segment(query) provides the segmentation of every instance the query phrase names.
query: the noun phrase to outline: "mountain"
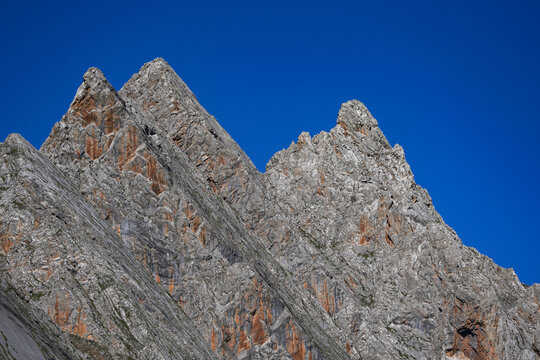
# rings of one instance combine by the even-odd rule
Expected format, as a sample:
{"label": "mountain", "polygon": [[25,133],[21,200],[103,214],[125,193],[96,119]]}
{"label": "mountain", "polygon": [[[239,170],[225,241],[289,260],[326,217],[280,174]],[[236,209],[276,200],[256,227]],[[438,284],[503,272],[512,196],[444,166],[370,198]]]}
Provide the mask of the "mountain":
{"label": "mountain", "polygon": [[263,174],[212,116],[199,104],[194,94],[162,58],[146,64],[117,92],[97,68],[88,69],[69,109],[38,151],[18,135],[10,135],[0,146],[0,287],[0,358],[13,359],[476,359],[540,359],[540,285],[524,286],[511,269],[503,269],[474,249],[464,246],[435,210],[428,192],[416,184],[401,146],[391,146],[367,108],[356,99],[341,105],[335,128],[312,137],[304,132],[289,148],[274,154]]}

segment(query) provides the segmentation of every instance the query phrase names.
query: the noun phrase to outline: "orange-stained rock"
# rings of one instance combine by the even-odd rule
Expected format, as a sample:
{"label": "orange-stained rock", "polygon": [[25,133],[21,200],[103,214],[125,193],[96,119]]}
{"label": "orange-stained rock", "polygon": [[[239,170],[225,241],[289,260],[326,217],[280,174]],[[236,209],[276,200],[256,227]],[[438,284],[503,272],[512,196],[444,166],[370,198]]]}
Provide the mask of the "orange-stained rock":
{"label": "orange-stained rock", "polygon": [[70,314],[68,293],[64,294],[59,297],[57,292],[54,307],[51,314],[50,310],[49,313],[54,322],[58,324],[62,330],[66,331],[69,328],[67,327],[69,320],[69,312]]}
{"label": "orange-stained rock", "polygon": [[184,210],[184,214],[186,217],[186,218],[190,220],[193,219],[194,213],[192,206],[188,203],[185,207]]}
{"label": "orange-stained rock", "polygon": [[296,326],[289,321],[287,325],[286,336],[287,351],[289,352],[294,360],[305,360],[306,349],[304,344],[296,330]]}
{"label": "orange-stained rock", "polygon": [[124,135],[122,139],[119,147],[118,162],[117,164],[120,170],[122,170],[126,163],[132,160],[135,155],[137,149],[139,145],[137,138],[136,129],[133,125],[129,125],[127,129],[127,134]]}
{"label": "orange-stained rock", "polygon": [[86,138],[86,144],[85,151],[89,156],[92,160],[94,160],[98,158],[102,155],[103,149],[99,144],[100,140],[96,138],[95,129],[96,128],[92,128],[92,134],[91,136],[87,135]]}
{"label": "orange-stained rock", "polygon": [[3,254],[7,254],[13,246],[14,244],[12,240],[10,238],[10,234],[5,232],[2,232],[0,235],[0,243],[2,251]]}
{"label": "orange-stained rock", "polygon": [[120,117],[117,110],[112,107],[115,103],[115,99],[111,96],[109,103],[109,108],[104,112],[103,117],[105,124],[104,129],[105,127],[105,134],[108,135],[119,130],[119,121]]}
{"label": "orange-stained rock", "polygon": [[[62,294],[56,293],[54,305],[52,307],[49,305],[47,313],[52,320],[64,331],[77,336],[85,338],[92,338],[88,328],[86,312],[84,310],[81,305],[73,308],[70,307],[69,295],[67,292]],[[73,310],[76,314],[73,319],[69,319]]]}
{"label": "orange-stained rock", "polygon": [[86,337],[88,332],[86,321],[86,315],[84,311],[80,305],[78,309],[77,319],[70,332],[81,337]]}
{"label": "orange-stained rock", "polygon": [[183,300],[183,296],[180,296],[180,298],[178,302],[180,307],[183,309],[181,310],[184,310],[185,302]]}
{"label": "orange-stained rock", "polygon": [[207,235],[206,228],[205,230],[204,228],[200,230],[198,237],[199,240],[203,246],[204,247],[206,247],[206,243],[207,239],[206,237]]}
{"label": "orange-stained rock", "polygon": [[482,360],[496,360],[500,358],[496,345],[498,321],[493,309],[487,314],[483,313],[479,307],[473,307],[472,305],[455,298],[453,306],[451,310],[451,316],[455,319],[462,319],[455,330],[452,347],[446,351],[446,356],[459,359]]}
{"label": "orange-stained rock", "polygon": [[75,99],[71,106],[71,108],[75,113],[79,115],[82,121],[82,125],[85,127],[92,123],[97,123],[96,103],[93,97],[87,92],[79,97]]}
{"label": "orange-stained rock", "polygon": [[347,274],[346,278],[345,279],[345,284],[350,288],[355,288],[359,285],[358,284],[350,274]]}
{"label": "orange-stained rock", "polygon": [[[258,308],[254,315],[252,319],[252,331],[251,336],[254,343],[259,345],[265,343],[268,339],[264,327],[263,323],[265,314],[264,309]],[[261,318],[261,314],[262,312],[262,320]]]}
{"label": "orange-stained rock", "polygon": [[317,284],[316,278],[312,278],[312,287],[314,291],[316,296],[324,310],[328,313],[332,315],[336,312],[336,305],[335,296],[331,293],[328,292],[327,279],[325,277],[322,283],[322,286]]}
{"label": "orange-stained rock", "polygon": [[346,135],[348,135],[348,127],[346,123],[342,121],[340,121],[339,118],[337,124],[343,129]]}
{"label": "orange-stained rock", "polygon": [[215,327],[212,327],[210,341],[212,350],[215,352],[216,352],[216,347],[217,343],[216,334],[214,328]]}
{"label": "orange-stained rock", "polygon": [[359,244],[363,245],[367,244],[369,239],[373,236],[373,232],[374,230],[372,226],[370,225],[369,220],[366,214],[364,214],[360,217],[359,226],[360,237]]}
{"label": "orange-stained rock", "polygon": [[390,236],[389,233],[386,233],[385,235],[385,239],[386,243],[392,247],[395,247],[395,243],[394,242]]}
{"label": "orange-stained rock", "polygon": [[243,351],[251,348],[251,345],[247,336],[246,332],[242,329],[240,329],[240,335],[238,344],[238,348],[237,352],[239,353]]}
{"label": "orange-stained rock", "polygon": [[147,152],[145,152],[145,156],[147,172],[147,176],[151,183],[151,190],[157,195],[164,191],[165,187],[164,174],[162,169],[157,167],[157,163],[155,158]]}
{"label": "orange-stained rock", "polygon": [[174,290],[175,283],[174,282],[174,277],[172,277],[169,281],[169,285],[168,289],[170,294],[172,295]]}
{"label": "orange-stained rock", "polygon": [[200,218],[197,216],[195,216],[192,222],[192,231],[196,233],[199,227],[201,222],[200,223]]}

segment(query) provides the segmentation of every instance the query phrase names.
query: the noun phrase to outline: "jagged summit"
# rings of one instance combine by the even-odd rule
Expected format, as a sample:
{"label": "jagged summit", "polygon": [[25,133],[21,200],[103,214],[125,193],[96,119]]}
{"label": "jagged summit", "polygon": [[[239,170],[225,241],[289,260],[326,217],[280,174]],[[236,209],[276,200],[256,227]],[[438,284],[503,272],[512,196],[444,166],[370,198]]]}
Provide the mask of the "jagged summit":
{"label": "jagged summit", "polygon": [[103,82],[104,83],[108,83],[108,82],[103,73],[99,68],[95,67],[90,67],[85,73],[83,76],[84,81],[90,84],[95,83]]}
{"label": "jagged summit", "polygon": [[346,134],[350,132],[357,134],[360,134],[366,137],[366,147],[371,151],[380,151],[385,149],[387,150],[391,147],[386,138],[380,129],[378,123],[364,104],[356,100],[352,100],[342,105],[339,112],[338,117],[337,124],[342,127]]}
{"label": "jagged summit", "polygon": [[9,144],[14,143],[23,143],[31,145],[25,139],[18,133],[10,133],[6,138],[4,142],[5,143]]}
{"label": "jagged summit", "polygon": [[89,68],[83,77],[83,82],[79,87],[69,109],[59,122],[55,124],[51,133],[42,146],[40,151],[47,151],[50,156],[57,156],[58,160],[66,166],[73,166],[74,162],[83,159],[95,160],[102,156],[110,147],[117,133],[130,116],[123,99],[119,95],[100,70],[96,68]]}
{"label": "jagged summit", "polygon": [[503,269],[474,249],[464,246],[435,210],[428,192],[417,185],[400,145],[390,146],[369,110],[356,99],[342,104],[334,129],[311,137],[306,131],[289,148],[273,155],[264,174],[257,171],[247,156],[211,115],[201,106],[189,88],[162,58],[147,63],[117,93],[97,68],[88,69],[69,109],[38,152],[19,135],[10,135],[0,147],[0,319],[0,329],[4,334],[16,326],[18,332],[0,338],[0,353],[32,354],[32,358],[57,359],[312,359],[538,359],[540,352],[540,284],[525,288],[511,269]]}
{"label": "jagged summit", "polygon": [[151,61],[144,64],[140,69],[134,76],[147,76],[152,74],[156,74],[160,76],[165,72],[168,73],[176,74],[170,65],[162,58],[158,57]]}
{"label": "jagged summit", "polygon": [[[73,102],[80,101],[90,94],[94,101],[103,102],[111,92],[117,101],[121,101],[121,100],[116,93],[116,91],[99,68],[92,67],[87,70],[83,76],[83,81],[79,87],[74,98]],[[102,108],[107,103],[101,103]],[[69,106],[73,108],[73,103]]]}
{"label": "jagged summit", "polygon": [[377,122],[367,108],[363,103],[355,99],[342,103],[338,115],[338,119],[337,123],[346,122],[350,123],[352,125],[360,127],[363,126],[378,126]]}
{"label": "jagged summit", "polygon": [[312,161],[319,157],[334,157],[327,160],[332,166],[344,161],[349,162],[347,166],[354,165],[348,172],[353,172],[360,165],[361,159],[356,152],[371,156],[392,153],[395,149],[395,154],[400,158],[407,173],[411,172],[405,159],[404,152],[399,145],[393,149],[379,127],[378,123],[363,103],[357,100],[349,100],[340,107],[335,127],[328,132],[323,131],[311,137],[308,132],[302,132],[299,136],[297,142],[292,142],[288,148],[274,154],[266,166],[266,173],[282,161],[289,162],[291,157],[295,157],[303,153],[303,158],[307,167],[313,167]]}
{"label": "jagged summit", "polygon": [[144,65],[149,64],[153,64],[158,63],[165,64],[170,67],[171,66],[167,63],[166,59],[165,61],[162,57],[158,57],[149,62]]}

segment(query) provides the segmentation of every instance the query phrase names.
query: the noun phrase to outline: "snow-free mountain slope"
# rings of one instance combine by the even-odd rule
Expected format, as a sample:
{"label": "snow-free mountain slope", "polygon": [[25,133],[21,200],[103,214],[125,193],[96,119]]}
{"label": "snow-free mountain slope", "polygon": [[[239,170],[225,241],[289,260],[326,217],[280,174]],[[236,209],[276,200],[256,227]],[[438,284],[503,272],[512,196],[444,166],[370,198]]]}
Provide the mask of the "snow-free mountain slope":
{"label": "snow-free mountain slope", "polygon": [[[247,156],[162,58],[147,63],[117,92],[97,68],[88,69],[68,111],[56,125],[38,153],[18,136],[11,136],[1,147],[1,249],[2,289],[11,289],[8,301],[3,297],[0,321],[0,330],[22,323],[22,336],[30,337],[28,354],[40,350],[44,358],[117,358],[170,359],[213,358],[232,359],[538,359],[540,355],[540,285],[523,286],[511,269],[503,269],[474,249],[464,246],[435,210],[428,192],[416,184],[402,147],[390,145],[365,105],[355,100],[342,104],[334,129],[312,136],[307,133],[271,158],[264,173],[259,173]],[[9,335],[1,349],[24,349]]]}

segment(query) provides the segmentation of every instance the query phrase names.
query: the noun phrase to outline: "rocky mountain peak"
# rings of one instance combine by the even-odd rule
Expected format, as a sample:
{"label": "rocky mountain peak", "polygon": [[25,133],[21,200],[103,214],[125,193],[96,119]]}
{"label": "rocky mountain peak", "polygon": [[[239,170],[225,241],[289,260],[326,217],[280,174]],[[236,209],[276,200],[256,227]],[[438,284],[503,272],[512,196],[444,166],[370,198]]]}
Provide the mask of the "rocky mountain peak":
{"label": "rocky mountain peak", "polygon": [[[119,93],[126,102],[133,113],[141,114],[141,119],[153,119],[152,124],[145,120],[148,126],[159,126],[172,142],[182,150],[197,167],[202,176],[207,179],[214,192],[235,203],[239,202],[249,209],[253,203],[245,200],[246,196],[262,199],[262,186],[256,184],[259,180],[259,173],[247,155],[213,117],[200,105],[195,96],[189,88],[163,59],[159,58],[147,64],[124,85]],[[261,211],[253,209],[253,215]]]}
{"label": "rocky mountain peak", "polygon": [[361,102],[355,99],[354,99],[342,104],[339,111],[337,123],[339,124],[343,123],[351,126],[358,129],[356,132],[360,130],[362,126],[378,127],[378,122],[374,118],[366,106]]}
{"label": "rocky mountain peak", "polygon": [[102,156],[110,147],[118,131],[130,117],[123,100],[98,68],[89,68],[83,77],[83,82],[79,87],[69,109],[59,122],[55,124],[51,133],[42,146],[41,150],[56,158],[65,166],[73,166],[74,163],[82,161],[95,160]]}
{"label": "rocky mountain peak", "polygon": [[112,88],[112,87],[101,70],[95,67],[91,67],[83,74],[83,83],[87,84],[88,87],[93,88],[102,86]]}
{"label": "rocky mountain peak", "polygon": [[115,128],[115,124],[107,113],[114,111],[114,107],[124,107],[123,101],[118,95],[116,91],[98,68],[92,67],[87,70],[83,76],[83,81],[78,89],[70,107],[73,113],[65,115],[70,115],[82,122],[85,127],[92,123],[106,131],[111,132]]}
{"label": "rocky mountain peak", "polygon": [[342,128],[346,135],[360,136],[365,138],[366,145],[366,149],[369,152],[378,152],[383,150],[387,150],[391,147],[386,138],[380,129],[378,123],[363,103],[357,100],[352,100],[342,104],[338,115],[337,124]]}
{"label": "rocky mountain peak", "polygon": [[17,146],[17,144],[27,144],[27,146],[32,147],[31,144],[28,143],[20,134],[16,133],[12,133],[7,136],[4,142],[5,145],[13,145]]}
{"label": "rocky mountain peak", "polygon": [[149,115],[159,122],[165,129],[170,130],[174,128],[180,118],[185,120],[196,113],[204,110],[198,103],[194,95],[190,89],[174,71],[166,61],[160,58],[158,58],[142,66],[138,73],[134,74],[130,79],[122,88],[120,92],[125,99],[131,100],[138,109]]}
{"label": "rocky mountain peak", "polygon": [[492,359],[536,360],[540,354],[539,286],[523,287],[511,269],[503,269],[475,250],[465,246],[436,212],[428,192],[416,184],[401,145],[391,147],[367,107],[356,99],[342,104],[334,129],[312,136],[303,131],[295,144],[273,156],[264,174],[259,173],[246,155],[216,120],[201,106],[189,88],[162,58],[147,63],[117,93],[97,68],[88,69],[69,109],[38,152],[19,135],[10,135],[0,147],[0,292],[0,331],[11,334],[0,338],[0,358],[7,348],[31,358],[246,359]]}
{"label": "rocky mountain peak", "polygon": [[[101,111],[105,110],[116,103],[123,103],[116,91],[106,78],[100,69],[93,67],[87,70],[83,76],[83,81],[78,89],[70,107],[72,109],[80,112],[81,117],[84,117],[89,110],[97,111]],[[94,120],[82,119],[84,123],[92,122]],[[83,109],[85,104],[88,109]]]}

